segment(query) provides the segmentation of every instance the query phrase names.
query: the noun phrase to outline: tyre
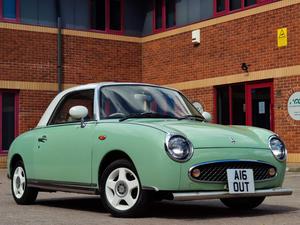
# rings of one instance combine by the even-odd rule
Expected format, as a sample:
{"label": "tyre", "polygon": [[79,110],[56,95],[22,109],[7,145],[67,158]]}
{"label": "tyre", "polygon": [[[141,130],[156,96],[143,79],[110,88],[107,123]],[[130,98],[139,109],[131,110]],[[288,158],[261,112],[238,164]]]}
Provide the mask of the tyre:
{"label": "tyre", "polygon": [[220,199],[222,203],[226,206],[230,208],[237,209],[246,210],[255,208],[261,204],[264,200],[265,198],[264,196],[262,197],[252,197],[234,198],[230,198]]}
{"label": "tyre", "polygon": [[19,160],[14,166],[12,171],[11,188],[12,194],[16,203],[22,205],[32,204],[36,199],[38,194],[37,190],[33,188],[27,187],[27,181],[26,174],[23,162]]}
{"label": "tyre", "polygon": [[132,163],[125,159],[121,159],[113,162],[106,168],[102,175],[100,179],[100,193],[102,202],[104,206],[113,216],[118,217],[138,217],[142,216],[145,212],[148,206],[149,200],[149,194],[141,189],[140,182],[136,171]]}

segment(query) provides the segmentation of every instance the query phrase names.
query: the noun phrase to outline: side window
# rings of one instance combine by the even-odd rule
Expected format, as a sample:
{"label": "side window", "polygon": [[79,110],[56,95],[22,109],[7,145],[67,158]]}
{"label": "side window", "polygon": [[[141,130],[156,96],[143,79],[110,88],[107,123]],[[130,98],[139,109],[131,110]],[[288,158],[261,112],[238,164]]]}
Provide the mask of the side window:
{"label": "side window", "polygon": [[54,113],[48,125],[77,122],[80,121],[73,118],[69,115],[69,111],[71,107],[81,105],[81,106],[85,106],[88,110],[88,116],[84,119],[87,121],[94,120],[94,114],[93,110],[94,102],[94,90],[86,90],[82,91],[74,92],[66,96],[57,108]]}

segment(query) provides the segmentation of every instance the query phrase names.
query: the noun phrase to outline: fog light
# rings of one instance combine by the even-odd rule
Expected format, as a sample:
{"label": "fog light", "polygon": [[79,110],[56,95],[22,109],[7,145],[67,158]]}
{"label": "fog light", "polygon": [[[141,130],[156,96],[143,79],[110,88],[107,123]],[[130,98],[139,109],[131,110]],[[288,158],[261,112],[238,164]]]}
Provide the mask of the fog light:
{"label": "fog light", "polygon": [[191,177],[198,178],[199,177],[201,173],[199,169],[193,169],[191,175],[193,176]]}
{"label": "fog light", "polygon": [[268,171],[269,175],[272,177],[276,175],[276,171],[275,168],[270,168]]}

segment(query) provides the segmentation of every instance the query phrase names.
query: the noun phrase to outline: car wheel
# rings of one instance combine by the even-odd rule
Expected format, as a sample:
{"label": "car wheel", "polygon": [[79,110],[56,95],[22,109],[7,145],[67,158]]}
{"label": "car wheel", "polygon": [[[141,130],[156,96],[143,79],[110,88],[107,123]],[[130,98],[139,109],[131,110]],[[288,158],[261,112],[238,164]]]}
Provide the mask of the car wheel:
{"label": "car wheel", "polygon": [[23,205],[32,204],[36,199],[38,194],[37,190],[33,188],[27,187],[27,181],[26,174],[23,162],[19,160],[14,166],[12,171],[11,188],[12,193],[15,201],[18,204]]}
{"label": "car wheel", "polygon": [[258,206],[264,201],[265,197],[264,196],[262,197],[253,197],[235,198],[230,198],[220,199],[222,203],[226,206],[230,208],[237,209],[245,210],[250,209],[256,208]]}
{"label": "car wheel", "polygon": [[127,160],[121,159],[123,160],[118,160],[110,164],[105,170],[100,180],[100,191],[101,199],[103,204],[112,215],[116,217],[136,217],[141,216],[145,212],[148,205],[149,196],[147,192],[142,190],[138,176],[136,171],[132,163]]}

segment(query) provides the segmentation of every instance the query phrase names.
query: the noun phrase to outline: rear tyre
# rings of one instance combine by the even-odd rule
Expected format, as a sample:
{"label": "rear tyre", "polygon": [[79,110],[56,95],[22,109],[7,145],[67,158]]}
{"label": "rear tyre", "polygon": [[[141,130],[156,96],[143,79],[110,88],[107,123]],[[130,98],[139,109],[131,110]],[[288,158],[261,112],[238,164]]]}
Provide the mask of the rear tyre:
{"label": "rear tyre", "polygon": [[25,170],[24,165],[22,161],[18,161],[14,166],[12,172],[11,187],[11,191],[15,201],[17,204],[24,205],[32,204],[36,199],[38,194],[38,192],[36,189],[28,187],[27,184],[27,179]]}
{"label": "rear tyre", "polygon": [[146,191],[142,190],[138,176],[136,171],[132,163],[125,159],[121,159],[114,162],[109,165],[105,170],[102,175],[100,179],[100,193],[102,202],[104,206],[113,216],[118,217],[138,217],[142,216],[145,212],[148,206],[149,200],[149,195]]}
{"label": "rear tyre", "polygon": [[257,207],[264,201],[265,197],[264,196],[262,197],[252,197],[234,198],[228,198],[220,199],[223,204],[228,207],[234,209],[238,209],[245,210],[252,209]]}

